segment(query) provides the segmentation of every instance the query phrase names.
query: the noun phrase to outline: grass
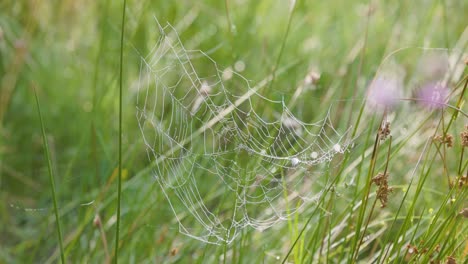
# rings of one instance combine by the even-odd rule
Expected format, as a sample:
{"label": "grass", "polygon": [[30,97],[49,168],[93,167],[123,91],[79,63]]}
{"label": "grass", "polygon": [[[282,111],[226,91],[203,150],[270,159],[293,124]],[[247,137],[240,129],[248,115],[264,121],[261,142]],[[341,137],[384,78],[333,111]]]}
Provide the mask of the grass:
{"label": "grass", "polygon": [[121,212],[121,203],[122,181],[122,120],[122,115],[123,107],[122,103],[123,91],[123,49],[125,26],[126,0],[124,0],[123,4],[122,21],[121,32],[120,47],[119,80],[119,123],[118,158],[118,177],[117,200],[117,213],[115,242],[115,246],[114,263],[118,263],[119,249],[119,239]]}
{"label": "grass", "polygon": [[59,214],[58,210],[56,193],[54,176],[51,161],[50,153],[46,135],[45,126],[43,122],[40,105],[35,88],[34,89],[34,94],[36,102],[37,108],[38,113],[41,126],[42,136],[45,156],[47,160],[47,165],[50,183],[52,197],[54,209],[54,212],[56,223],[57,234],[59,243],[60,251],[61,262],[65,264],[65,259],[64,255],[62,234]]}
{"label": "grass", "polygon": [[[62,1],[58,4],[39,1],[7,1],[0,4],[0,198],[0,263],[104,262],[119,261],[125,263],[373,263],[445,263],[451,258],[462,264],[468,253],[468,224],[459,212],[466,208],[468,163],[460,135],[468,121],[466,116],[467,70],[450,68],[450,106],[442,110],[426,110],[414,97],[413,87],[422,81],[421,64],[432,54],[459,54],[453,58],[465,59],[468,45],[465,15],[468,5],[462,1],[370,1],[370,5],[354,1],[297,1],[292,10],[288,2],[260,1],[129,1],[126,5],[121,1]],[[261,232],[250,227],[242,229],[232,243],[219,245],[204,243],[182,234],[171,207],[154,176],[155,167],[148,158],[135,114],[137,92],[135,88],[140,78],[140,59],[150,53],[160,35],[154,17],[163,25],[167,21],[176,27],[184,47],[206,51],[222,70],[242,60],[246,67],[242,73],[253,87],[262,82],[261,94],[271,99],[283,101],[304,122],[316,122],[328,112],[335,128],[340,132],[348,130],[355,143],[350,150],[334,157],[329,166],[312,167],[300,185],[283,189],[274,206],[289,212],[299,207],[301,212]],[[387,112],[369,112],[364,99],[371,80],[387,68],[402,73],[406,99]],[[230,194],[225,184],[204,180],[207,176],[199,173],[193,176],[199,180],[199,190],[210,211],[227,219],[233,215],[242,187]],[[248,171],[265,164],[242,151],[230,156]],[[283,109],[258,101],[258,113],[273,120]],[[388,187],[392,189],[385,207],[380,207],[385,184],[376,186],[378,173],[388,174]],[[297,96],[305,77],[312,71],[322,74],[315,89],[306,88]],[[213,74],[213,67],[207,60],[197,60],[194,65],[202,76]],[[287,200],[295,191],[303,195],[321,194],[301,207],[297,200]],[[251,217],[261,218],[269,207],[249,205]],[[391,137],[383,140],[379,129],[384,121],[390,121]],[[189,227],[200,227],[188,211],[180,220]],[[245,94],[245,84],[232,81],[229,87],[236,94]],[[207,146],[195,138],[188,143],[195,150],[201,151]],[[281,184],[288,185],[291,176],[286,170],[280,172]],[[254,176],[244,173],[238,179],[244,183],[252,180]],[[453,135],[453,147],[442,142],[446,135]],[[184,212],[184,206],[174,204],[176,212]],[[31,89],[37,87],[39,106]],[[166,188],[166,194],[173,199],[176,193]],[[204,167],[212,167],[212,163],[201,161]]]}

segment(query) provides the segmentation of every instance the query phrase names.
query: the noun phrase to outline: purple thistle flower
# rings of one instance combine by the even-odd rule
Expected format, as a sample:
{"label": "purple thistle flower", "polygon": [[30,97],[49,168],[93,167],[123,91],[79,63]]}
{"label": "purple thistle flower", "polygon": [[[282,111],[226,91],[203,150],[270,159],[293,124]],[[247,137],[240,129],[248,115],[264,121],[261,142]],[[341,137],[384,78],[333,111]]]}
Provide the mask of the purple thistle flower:
{"label": "purple thistle flower", "polygon": [[396,105],[397,101],[401,98],[401,85],[397,78],[386,78],[383,76],[379,76],[373,80],[368,89],[367,94],[367,99],[369,104],[372,108],[383,109],[391,108]]}
{"label": "purple thistle flower", "polygon": [[445,108],[448,102],[448,98],[450,93],[449,89],[440,83],[428,83],[421,88],[418,93],[418,101],[423,105],[428,108],[434,109],[440,109]]}

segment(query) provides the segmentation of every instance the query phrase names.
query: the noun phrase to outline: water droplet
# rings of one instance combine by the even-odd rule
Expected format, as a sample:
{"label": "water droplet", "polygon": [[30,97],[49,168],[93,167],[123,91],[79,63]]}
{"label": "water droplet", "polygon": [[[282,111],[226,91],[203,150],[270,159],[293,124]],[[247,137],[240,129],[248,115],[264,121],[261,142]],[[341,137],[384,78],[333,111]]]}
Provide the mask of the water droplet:
{"label": "water droplet", "polygon": [[298,158],[295,157],[291,159],[291,165],[294,166],[298,165],[300,161]]}
{"label": "water droplet", "polygon": [[229,67],[225,69],[222,73],[222,79],[226,81],[226,80],[230,80],[233,76],[233,71],[231,67]]}
{"label": "water droplet", "polygon": [[335,144],[333,147],[333,149],[337,152],[341,152],[342,150],[341,146],[339,145],[341,144]]}
{"label": "water droplet", "polygon": [[318,157],[318,153],[314,151],[315,152],[312,152],[310,156],[311,156],[312,159],[316,159]]}
{"label": "water droplet", "polygon": [[234,67],[235,71],[240,72],[244,71],[245,69],[245,63],[241,60],[237,61],[234,65]]}
{"label": "water droplet", "polygon": [[238,33],[237,32],[237,27],[235,25],[231,25],[231,32],[234,34]]}

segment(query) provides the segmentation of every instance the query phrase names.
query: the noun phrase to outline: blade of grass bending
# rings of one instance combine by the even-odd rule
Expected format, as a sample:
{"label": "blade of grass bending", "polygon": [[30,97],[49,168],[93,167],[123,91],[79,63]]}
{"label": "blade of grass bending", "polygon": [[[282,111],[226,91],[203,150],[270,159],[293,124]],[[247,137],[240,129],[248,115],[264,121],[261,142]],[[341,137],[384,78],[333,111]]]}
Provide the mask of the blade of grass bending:
{"label": "blade of grass bending", "polygon": [[122,102],[123,80],[123,44],[124,34],[126,7],[126,0],[124,0],[123,3],[122,20],[121,33],[120,46],[119,85],[119,139],[118,146],[119,144],[118,151],[118,179],[117,202],[117,212],[116,229],[115,246],[114,263],[118,263],[119,241],[119,234],[121,207],[121,200],[122,178]]}
{"label": "blade of grass bending", "polygon": [[60,219],[58,210],[55,187],[54,178],[51,161],[47,138],[46,137],[45,128],[40,107],[40,105],[36,90],[37,89],[33,86],[34,93],[38,112],[40,122],[41,126],[42,137],[43,137],[44,150],[47,161],[48,171],[51,189],[54,208],[54,212],[56,220],[56,225],[58,236],[61,255],[61,262],[65,264],[65,259],[63,247],[62,234],[60,223]]}

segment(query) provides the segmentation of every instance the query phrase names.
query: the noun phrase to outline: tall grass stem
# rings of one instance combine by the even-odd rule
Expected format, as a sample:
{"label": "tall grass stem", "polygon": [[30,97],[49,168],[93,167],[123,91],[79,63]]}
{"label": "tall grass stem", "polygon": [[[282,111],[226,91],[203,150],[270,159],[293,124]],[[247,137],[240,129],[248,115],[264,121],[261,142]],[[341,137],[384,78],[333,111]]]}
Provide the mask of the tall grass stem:
{"label": "tall grass stem", "polygon": [[117,216],[116,225],[115,248],[115,254],[114,263],[118,263],[119,241],[119,232],[121,217],[121,200],[122,178],[122,105],[123,83],[123,45],[124,35],[126,7],[126,0],[123,1],[122,21],[121,28],[120,51],[120,58],[119,81],[119,130],[118,153],[118,179],[117,202]]}
{"label": "tall grass stem", "polygon": [[58,212],[58,208],[56,194],[54,178],[52,167],[52,165],[49,148],[45,130],[45,127],[42,115],[39,101],[35,86],[33,86],[34,93],[40,122],[45,154],[47,161],[48,171],[52,196],[53,203],[54,207],[54,212],[56,220],[56,227],[58,235],[59,244],[61,255],[61,262],[65,264],[65,259],[63,246],[62,233],[60,223],[60,217]]}

